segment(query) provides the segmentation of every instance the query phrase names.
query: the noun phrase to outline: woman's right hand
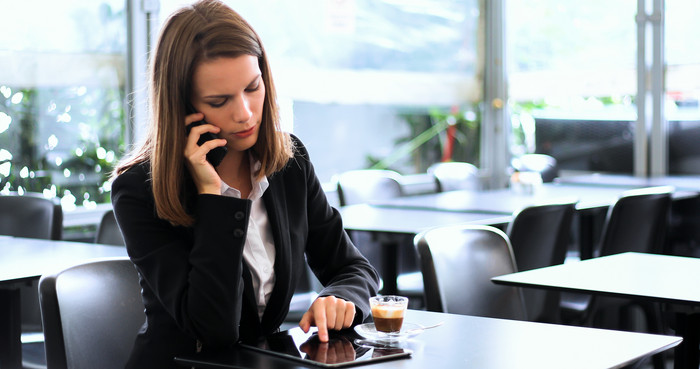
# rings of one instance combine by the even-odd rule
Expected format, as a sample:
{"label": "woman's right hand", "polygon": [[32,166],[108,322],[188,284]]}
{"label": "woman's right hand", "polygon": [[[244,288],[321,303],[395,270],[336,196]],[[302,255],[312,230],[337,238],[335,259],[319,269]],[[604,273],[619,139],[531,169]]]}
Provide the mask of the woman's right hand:
{"label": "woman's right hand", "polygon": [[299,350],[307,354],[312,360],[330,364],[342,363],[352,361],[356,358],[356,353],[352,343],[346,338],[341,336],[328,342],[322,342],[316,338],[319,336],[312,336],[310,339],[300,345]]}
{"label": "woman's right hand", "polygon": [[[184,153],[186,164],[192,176],[200,194],[220,194],[221,179],[213,166],[206,160],[206,154],[211,150],[217,147],[226,145],[226,139],[221,139],[211,140],[204,143],[200,146],[197,143],[201,135],[206,132],[210,132],[216,135],[220,130],[220,128],[211,124],[204,124],[192,128],[187,138]],[[185,123],[187,126],[194,122],[204,119],[203,113],[197,113],[186,116]]]}

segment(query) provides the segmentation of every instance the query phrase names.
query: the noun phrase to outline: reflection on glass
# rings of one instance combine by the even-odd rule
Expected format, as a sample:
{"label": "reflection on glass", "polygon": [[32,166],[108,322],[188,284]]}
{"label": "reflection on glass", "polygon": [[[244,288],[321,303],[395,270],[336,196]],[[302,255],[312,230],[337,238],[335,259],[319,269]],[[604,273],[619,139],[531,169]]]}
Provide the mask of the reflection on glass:
{"label": "reflection on glass", "polygon": [[298,349],[307,354],[310,360],[319,362],[332,364],[351,361],[355,360],[356,356],[356,352],[352,342],[348,339],[344,337],[334,337],[328,340],[330,342],[320,342],[317,335],[314,335],[301,345]]}
{"label": "reflection on glass", "polygon": [[312,329],[309,333],[305,333],[297,327],[292,329],[274,334],[264,338],[254,344],[241,344],[245,348],[253,349],[266,353],[280,356],[296,361],[329,364],[344,364],[353,365],[374,360],[386,360],[407,357],[411,354],[411,350],[399,347],[377,346],[358,344],[360,337],[351,329],[339,331],[329,331],[329,342],[321,342],[318,338],[316,327]]}

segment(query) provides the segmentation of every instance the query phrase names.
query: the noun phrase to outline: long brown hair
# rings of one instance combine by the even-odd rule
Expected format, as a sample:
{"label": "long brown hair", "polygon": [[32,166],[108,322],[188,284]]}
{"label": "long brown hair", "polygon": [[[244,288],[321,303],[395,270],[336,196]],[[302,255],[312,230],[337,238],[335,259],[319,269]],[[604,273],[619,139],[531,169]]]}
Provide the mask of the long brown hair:
{"label": "long brown hair", "polygon": [[258,177],[270,175],[282,169],[293,155],[292,143],[289,135],[281,131],[275,90],[266,54],[259,36],[240,15],[218,0],[202,0],[174,12],[163,25],[155,49],[151,55],[149,77],[150,128],[144,143],[115,169],[114,176],[121,174],[133,166],[145,162],[150,162],[151,177],[157,215],[175,225],[187,226],[194,223],[194,218],[187,212],[183,203],[184,156],[185,136],[184,122],[186,114],[191,114],[192,76],[199,63],[221,57],[235,57],[243,55],[257,56],[265,88],[265,96],[260,133],[252,151],[262,164]]}

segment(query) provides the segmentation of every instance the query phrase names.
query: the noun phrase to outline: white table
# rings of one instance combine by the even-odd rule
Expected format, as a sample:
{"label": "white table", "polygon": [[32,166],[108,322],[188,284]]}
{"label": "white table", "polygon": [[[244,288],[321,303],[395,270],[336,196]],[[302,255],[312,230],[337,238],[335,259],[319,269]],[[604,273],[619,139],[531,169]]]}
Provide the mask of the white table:
{"label": "white table", "polygon": [[341,214],[343,221],[343,225],[346,230],[370,232],[378,236],[381,242],[381,259],[384,285],[382,290],[383,294],[396,294],[397,290],[399,240],[406,235],[413,235],[434,227],[468,223],[473,224],[500,225],[508,223],[511,219],[511,215],[479,212],[450,212],[427,210],[381,207],[362,204],[340,207]]}
{"label": "white table", "polygon": [[655,301],[675,305],[677,313],[677,328],[676,333],[682,335],[684,339],[683,343],[677,347],[675,354],[675,367],[697,369],[699,365],[698,346],[700,337],[700,258],[638,253],[624,253],[521,272],[493,278],[493,282],[508,285],[581,293]]}

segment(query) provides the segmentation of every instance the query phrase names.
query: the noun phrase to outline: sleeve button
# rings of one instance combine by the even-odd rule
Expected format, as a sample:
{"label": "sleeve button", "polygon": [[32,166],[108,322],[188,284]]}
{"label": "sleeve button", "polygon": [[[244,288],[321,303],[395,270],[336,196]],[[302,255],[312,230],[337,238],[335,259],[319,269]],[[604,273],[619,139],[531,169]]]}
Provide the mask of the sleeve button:
{"label": "sleeve button", "polygon": [[245,216],[244,212],[240,211],[237,211],[234,215],[234,219],[238,221],[242,220],[246,217]]}
{"label": "sleeve button", "polygon": [[233,237],[239,238],[243,237],[245,233],[243,230],[239,229],[235,229],[233,235],[235,236]]}

